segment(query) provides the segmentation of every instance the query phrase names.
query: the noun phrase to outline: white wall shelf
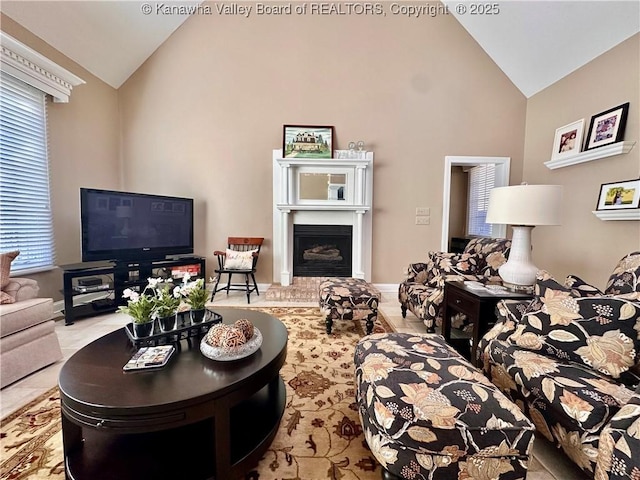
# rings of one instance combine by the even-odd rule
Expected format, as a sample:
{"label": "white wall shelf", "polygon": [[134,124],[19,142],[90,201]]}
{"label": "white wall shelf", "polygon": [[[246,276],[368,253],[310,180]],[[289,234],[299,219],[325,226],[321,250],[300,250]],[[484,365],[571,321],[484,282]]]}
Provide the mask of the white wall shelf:
{"label": "white wall shelf", "polygon": [[583,152],[571,157],[548,161],[544,163],[549,169],[555,169],[608,157],[628,153],[636,143],[635,141],[624,141],[601,147]]}
{"label": "white wall shelf", "polygon": [[640,220],[640,209],[622,209],[618,210],[608,210],[593,211],[591,212],[601,220],[605,221],[610,220]]}

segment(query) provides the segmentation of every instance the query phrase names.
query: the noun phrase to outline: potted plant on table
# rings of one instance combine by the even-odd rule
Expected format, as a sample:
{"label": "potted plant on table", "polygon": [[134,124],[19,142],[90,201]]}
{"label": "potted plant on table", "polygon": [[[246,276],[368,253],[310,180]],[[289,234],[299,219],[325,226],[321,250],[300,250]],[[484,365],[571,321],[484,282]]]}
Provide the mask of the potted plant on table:
{"label": "potted plant on table", "polygon": [[133,332],[136,337],[140,338],[152,335],[154,320],[152,316],[155,308],[154,300],[154,296],[147,291],[148,287],[145,287],[142,293],[136,291],[128,288],[123,291],[123,298],[127,299],[127,305],[119,307],[118,311],[127,314],[132,318]]}
{"label": "potted plant on table", "polygon": [[174,287],[171,279],[165,280],[158,278],[148,278],[149,285],[147,286],[154,291],[154,296],[153,300],[154,306],[154,310],[152,317],[157,318],[160,328],[164,332],[174,330],[176,327],[178,308],[181,302],[181,295],[179,286]]}
{"label": "potted plant on table", "polygon": [[209,292],[205,287],[204,279],[202,278],[192,281],[190,281],[190,276],[187,272],[183,279],[183,284],[180,290],[190,308],[190,316],[192,323],[199,323],[203,321],[206,313],[205,304],[209,297]]}

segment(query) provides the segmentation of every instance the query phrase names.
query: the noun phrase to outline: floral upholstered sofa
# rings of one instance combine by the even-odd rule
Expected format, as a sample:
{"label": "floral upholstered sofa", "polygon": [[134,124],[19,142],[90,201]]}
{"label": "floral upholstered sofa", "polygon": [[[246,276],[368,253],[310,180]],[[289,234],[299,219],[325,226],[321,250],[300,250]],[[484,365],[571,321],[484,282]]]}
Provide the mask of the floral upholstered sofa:
{"label": "floral upholstered sofa", "polygon": [[405,317],[408,309],[424,322],[428,333],[435,332],[435,326],[440,326],[442,317],[442,310],[441,306],[444,298],[444,286],[446,281],[467,280],[472,280],[484,282],[500,282],[498,268],[505,263],[508,257],[512,241],[506,239],[484,238],[477,237],[471,240],[464,249],[463,253],[429,252],[426,263],[413,263],[409,265],[405,279],[399,286],[398,298],[401,305],[402,316]]}
{"label": "floral upholstered sofa", "polygon": [[483,338],[478,348],[479,360],[487,377],[525,412],[536,426],[538,432],[563,450],[586,474],[599,480],[610,479],[640,479],[640,334],[640,252],[634,252],[623,258],[612,273],[604,292],[571,275],[561,285],[544,271],[538,272],[534,298],[529,303],[504,300],[498,303],[499,321]]}

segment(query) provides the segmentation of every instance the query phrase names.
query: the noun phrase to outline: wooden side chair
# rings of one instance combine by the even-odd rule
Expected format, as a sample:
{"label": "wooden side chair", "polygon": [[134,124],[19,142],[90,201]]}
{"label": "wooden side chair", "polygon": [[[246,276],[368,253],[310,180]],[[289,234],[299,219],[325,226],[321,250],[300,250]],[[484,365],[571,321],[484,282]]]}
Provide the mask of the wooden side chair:
{"label": "wooden side chair", "polygon": [[[256,237],[228,237],[227,248],[225,251],[214,251],[214,254],[217,258],[219,268],[214,270],[216,274],[216,279],[214,287],[212,291],[211,300],[212,302],[216,293],[221,290],[226,290],[227,294],[232,290],[246,291],[247,298],[247,302],[250,303],[250,294],[255,291],[258,296],[259,294],[258,287],[255,278],[256,267],[260,251],[264,238]],[[232,275],[239,274],[244,275],[245,280],[244,284],[236,283],[232,283]],[[227,284],[219,286],[220,280],[223,274],[227,274]],[[253,285],[250,285],[251,278]]]}

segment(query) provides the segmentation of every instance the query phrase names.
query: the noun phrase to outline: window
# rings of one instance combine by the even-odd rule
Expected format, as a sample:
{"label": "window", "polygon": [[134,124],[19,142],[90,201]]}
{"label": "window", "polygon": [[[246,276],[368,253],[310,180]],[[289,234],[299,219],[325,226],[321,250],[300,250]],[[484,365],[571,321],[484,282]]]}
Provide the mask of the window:
{"label": "window", "polygon": [[51,269],[54,265],[54,249],[49,187],[49,168],[47,150],[46,101],[45,93],[3,72],[0,77],[0,252],[19,250],[20,254],[12,263],[12,272],[30,273]]}
{"label": "window", "polygon": [[51,269],[54,265],[54,251],[51,210],[49,192],[49,176],[47,146],[47,118],[46,111],[48,95],[57,103],[68,103],[73,87],[83,84],[83,80],[0,30],[0,63],[2,70],[0,74],[0,251],[20,250],[20,254],[12,263],[12,273],[26,274]]}
{"label": "window", "polygon": [[492,225],[485,223],[489,202],[489,197],[490,191],[495,185],[495,179],[496,169],[495,164],[483,164],[471,168],[468,173],[469,179],[467,222],[467,234],[477,236],[498,236],[493,230]]}

